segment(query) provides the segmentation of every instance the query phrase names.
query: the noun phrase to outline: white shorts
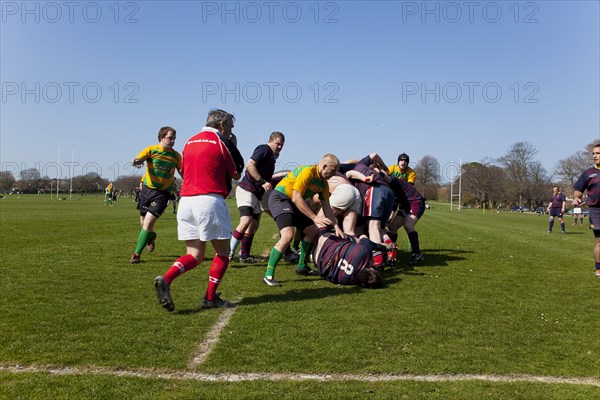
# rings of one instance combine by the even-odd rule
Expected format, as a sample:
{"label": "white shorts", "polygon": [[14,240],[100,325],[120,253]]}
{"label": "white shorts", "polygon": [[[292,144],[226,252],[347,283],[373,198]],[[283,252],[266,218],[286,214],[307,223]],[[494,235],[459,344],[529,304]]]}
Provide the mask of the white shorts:
{"label": "white shorts", "polygon": [[573,209],[573,214],[580,214],[582,213],[582,209],[578,207]]}
{"label": "white shorts", "polygon": [[268,192],[264,194],[261,201],[252,193],[244,189],[239,186],[237,186],[235,195],[236,199],[237,208],[244,207],[251,207],[254,214],[259,214],[264,211],[269,211],[268,200],[270,193]]}
{"label": "white shorts", "polygon": [[219,240],[230,239],[232,235],[232,224],[228,208],[222,196],[214,194],[190,196],[181,197],[177,213],[178,228],[178,240],[193,240],[198,239],[202,241]]}
{"label": "white shorts", "polygon": [[344,183],[337,186],[331,194],[330,197],[329,202],[331,206],[340,209],[344,211],[348,210],[354,211],[361,214],[362,208],[362,199],[359,192],[353,185]]}

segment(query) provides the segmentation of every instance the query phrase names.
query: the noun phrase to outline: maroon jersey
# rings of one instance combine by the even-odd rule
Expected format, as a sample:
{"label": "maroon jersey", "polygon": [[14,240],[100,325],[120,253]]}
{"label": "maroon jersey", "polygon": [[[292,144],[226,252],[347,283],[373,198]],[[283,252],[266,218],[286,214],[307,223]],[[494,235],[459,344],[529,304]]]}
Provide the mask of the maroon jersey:
{"label": "maroon jersey", "polygon": [[364,238],[357,242],[350,239],[344,239],[331,234],[323,244],[315,261],[315,263],[321,276],[334,284],[349,285],[357,284],[357,278],[359,273],[364,269],[372,266],[372,251],[376,245],[368,239]]}

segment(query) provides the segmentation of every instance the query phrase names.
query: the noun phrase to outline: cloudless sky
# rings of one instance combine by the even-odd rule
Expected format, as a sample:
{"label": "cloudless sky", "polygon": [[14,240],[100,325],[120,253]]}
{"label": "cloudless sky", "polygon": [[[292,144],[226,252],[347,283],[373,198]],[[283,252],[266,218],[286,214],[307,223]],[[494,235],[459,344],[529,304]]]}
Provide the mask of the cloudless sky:
{"label": "cloudless sky", "polygon": [[600,138],[600,10],[598,1],[320,1],[203,2],[199,1],[74,1],[70,2],[2,1],[1,58],[0,170],[11,170],[17,179],[21,169],[36,168],[53,179],[60,165],[60,177],[96,172],[109,180],[136,172],[128,164],[144,147],[157,143],[157,131],[167,124],[177,129],[176,149],[180,151],[188,138],[202,129],[209,109],[222,108],[236,115],[235,131],[243,158],[248,159],[256,146],[266,142],[271,131],[282,131],[287,139],[279,161],[279,169],[314,163],[325,153],[334,153],[341,159],[359,158],[372,151],[379,152],[387,163],[394,164],[399,153],[409,153],[413,165],[427,154],[439,160],[444,180],[455,170],[451,162],[481,161],[502,156],[517,142],[528,141],[538,149],[536,157],[551,175],[557,163]]}

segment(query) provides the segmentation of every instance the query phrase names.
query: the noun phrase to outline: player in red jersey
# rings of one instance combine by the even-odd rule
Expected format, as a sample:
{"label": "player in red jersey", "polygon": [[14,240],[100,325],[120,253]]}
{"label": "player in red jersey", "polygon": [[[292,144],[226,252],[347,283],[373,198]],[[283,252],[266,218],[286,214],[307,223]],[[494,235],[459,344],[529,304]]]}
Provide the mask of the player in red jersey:
{"label": "player in red jersey", "polygon": [[207,240],[211,242],[215,253],[209,272],[209,282],[204,298],[200,304],[201,308],[229,307],[229,302],[220,298],[220,294],[216,291],[229,265],[229,246],[232,229],[231,219],[225,200],[231,189],[231,179],[239,179],[243,168],[243,160],[231,139],[235,118],[230,114],[222,110],[212,110],[208,115],[206,125],[201,132],[190,138],[183,149],[183,160],[182,164],[183,182],[180,193],[181,198],[177,215],[178,227],[178,238],[186,242],[187,253],[177,259],[163,276],[157,276],[154,281],[159,304],[169,311],[174,311],[174,305],[170,292],[170,285],[176,277],[196,267],[204,258]]}

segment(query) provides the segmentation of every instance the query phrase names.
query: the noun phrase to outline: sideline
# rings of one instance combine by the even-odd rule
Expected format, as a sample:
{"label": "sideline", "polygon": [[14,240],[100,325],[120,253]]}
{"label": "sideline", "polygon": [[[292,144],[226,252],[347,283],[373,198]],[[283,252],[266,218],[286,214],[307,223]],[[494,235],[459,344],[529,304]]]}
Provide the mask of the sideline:
{"label": "sideline", "polygon": [[231,306],[223,311],[215,324],[207,333],[204,341],[200,343],[196,351],[188,363],[188,369],[193,369],[204,362],[206,360],[217,344],[221,333],[228,324],[235,310],[241,301],[239,297]]}
{"label": "sideline", "polygon": [[188,371],[140,369],[128,369],[101,367],[53,367],[14,365],[0,365],[0,372],[21,373],[47,373],[51,375],[69,376],[82,375],[105,375],[119,377],[127,377],[208,382],[218,382],[267,381],[316,381],[320,382],[343,381],[376,382],[411,381],[436,382],[481,381],[498,383],[515,382],[554,384],[588,385],[600,387],[600,378],[539,376],[525,375],[454,374],[430,374],[426,375],[412,374],[314,374],[292,373],[237,373],[205,374]]}

